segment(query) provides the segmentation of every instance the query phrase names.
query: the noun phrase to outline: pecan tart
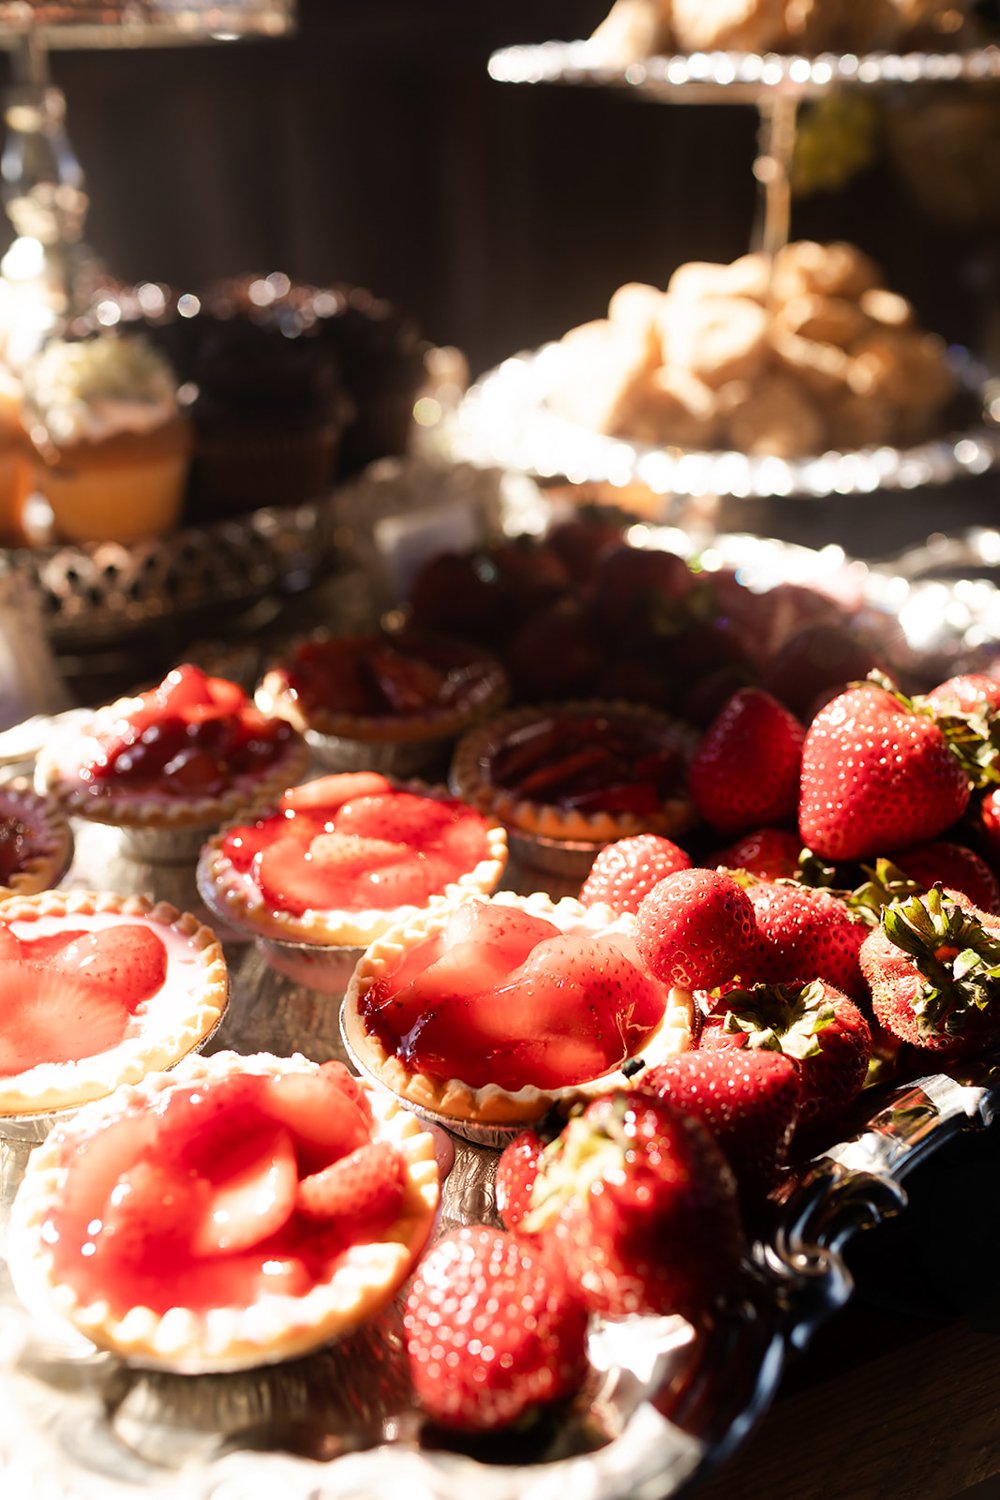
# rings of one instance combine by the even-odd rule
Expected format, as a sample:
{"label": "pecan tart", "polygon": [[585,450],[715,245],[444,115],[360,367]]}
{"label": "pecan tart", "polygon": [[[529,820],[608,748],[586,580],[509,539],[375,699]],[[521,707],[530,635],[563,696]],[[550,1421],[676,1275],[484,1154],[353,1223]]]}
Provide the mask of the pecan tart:
{"label": "pecan tart", "polygon": [[228,975],[222,949],[211,930],[168,904],[106,894],[48,891],[29,897],[12,897],[0,904],[0,984],[3,988],[0,1033],[0,1129],[5,1118],[58,1111],[110,1093],[119,1083],[136,1083],[149,1071],[169,1067],[203,1042],[217,1026],[228,1001]]}
{"label": "pecan tart", "polygon": [[318,635],[295,644],[288,657],[268,670],[258,687],[255,700],[266,713],[280,715],[305,736],[317,761],[328,770],[372,769],[407,777],[431,770],[459,736],[485,716],[501,709],[508,696],[507,678],[498,660],[476,645],[416,630],[384,630],[349,636]]}
{"label": "pecan tart", "polygon": [[628,1074],[691,1046],[694,1013],[691,994],[657,982],[642,965],[632,938],[634,919],[603,906],[585,908],[570,897],[555,903],[541,893],[524,898],[503,891],[490,899],[473,899],[453,908],[427,911],[391,929],[370,946],[357,965],[342,1006],[341,1021],[346,1049],[361,1071],[416,1108],[471,1139],[494,1143],[505,1131],[543,1116],[555,1101],[623,1084]]}
{"label": "pecan tart", "polygon": [[429,1234],[439,1194],[433,1136],[390,1098],[359,1083],[342,1064],[225,1052],[195,1058],[89,1106],[56,1130],[32,1156],[12,1210],[9,1252],[15,1287],[30,1309],[59,1314],[98,1345],[138,1364],[195,1373],[243,1368],[295,1357],[349,1332],[380,1309],[405,1281]]}

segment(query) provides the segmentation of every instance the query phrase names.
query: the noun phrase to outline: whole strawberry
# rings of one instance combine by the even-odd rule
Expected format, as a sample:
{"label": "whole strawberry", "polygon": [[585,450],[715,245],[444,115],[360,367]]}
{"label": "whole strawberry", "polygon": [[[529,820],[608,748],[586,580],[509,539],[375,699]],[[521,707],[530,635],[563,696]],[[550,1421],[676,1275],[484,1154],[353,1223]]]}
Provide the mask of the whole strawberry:
{"label": "whole strawberry", "polygon": [[858,966],[858,954],[868,929],[851,915],[846,905],[828,891],[783,881],[755,883],[746,890],[754,913],[756,936],[738,971],[743,983],[787,983],[820,978],[855,998],[864,998],[867,992]]}
{"label": "whole strawberry", "polygon": [[735,1179],[719,1147],[702,1124],[642,1088],[615,1091],[591,1101],[544,1153],[534,1194],[535,1207],[524,1226],[552,1245],[571,1283],[592,1310],[614,1317],[636,1313],[702,1315],[733,1278],[744,1246]]}
{"label": "whole strawberry", "polygon": [[924,895],[893,902],[882,910],[882,925],[870,933],[861,951],[861,967],[870,987],[874,1012],[881,1025],[900,1040],[938,1055],[957,1056],[970,1054],[1000,1036],[1000,919],[978,909],[961,894],[934,887]]}
{"label": "whole strawberry", "polygon": [[495,1180],[495,1195],[496,1207],[505,1227],[512,1231],[519,1231],[532,1207],[534,1187],[545,1142],[535,1129],[525,1129],[504,1147],[497,1164]]}
{"label": "whole strawberry", "polygon": [[779,828],[763,827],[744,834],[732,843],[715,851],[705,863],[715,867],[722,867],[728,870],[742,870],[763,880],[791,879],[797,874],[802,846],[797,834]]}
{"label": "whole strawberry", "polygon": [[976,907],[993,914],[1000,912],[1000,884],[990,868],[972,849],[949,841],[938,840],[892,855],[892,863],[926,891],[937,883],[949,890],[960,890]]}
{"label": "whole strawberry", "polygon": [[862,1013],[847,996],[819,978],[807,984],[760,986],[744,991],[731,991],[725,998],[729,1008],[725,1015],[711,1015],[701,1033],[700,1046],[705,1049],[747,1048],[781,1052],[795,1063],[799,1074],[799,1126],[823,1125],[837,1118],[857,1096],[864,1084],[872,1049],[871,1031]]}
{"label": "whole strawberry", "polygon": [[691,867],[691,859],[684,850],[665,837],[653,834],[642,834],[614,841],[600,851],[581,889],[579,899],[583,905],[607,904],[618,912],[636,912],[641,901],[656,884],[671,874]]}
{"label": "whole strawberry", "polygon": [[444,1236],[423,1258],[407,1297],[404,1314],[405,1341],[414,1393],[424,1410],[438,1425],[464,1432],[490,1432],[516,1423],[538,1407],[562,1400],[576,1391],[586,1372],[587,1311],[554,1264],[533,1247],[500,1230],[481,1225],[463,1227]]}
{"label": "whole strawberry", "polygon": [[925,701],[936,710],[951,714],[971,714],[997,712],[1000,708],[1000,680],[985,673],[966,673],[951,677],[927,694]]}
{"label": "whole strawberry", "polygon": [[799,820],[801,839],[816,855],[834,862],[863,859],[934,838],[961,817],[969,800],[972,782],[942,730],[931,716],[916,711],[896,694],[874,683],[865,683],[838,696],[819,712],[808,728],[803,746]]}
{"label": "whole strawberry", "polygon": [[778,1051],[742,1048],[691,1051],[673,1056],[642,1076],[641,1086],[698,1119],[711,1131],[733,1168],[745,1203],[763,1195],[774,1185],[784,1165],[798,1115],[799,1087],[798,1071],[793,1061]]}
{"label": "whole strawberry", "polygon": [[664,983],[691,989],[710,989],[725,983],[737,972],[755,937],[754,909],[745,891],[726,873],[701,869],[679,871],[658,883],[641,902],[636,915],[635,944],[649,972]]}
{"label": "whole strawberry", "polygon": [[740,834],[767,823],[779,823],[794,817],[798,800],[800,766],[804,731],[798,720],[774,697],[758,688],[748,687],[736,692],[709,726],[689,766],[689,789],[697,810],[710,826],[724,835]]}

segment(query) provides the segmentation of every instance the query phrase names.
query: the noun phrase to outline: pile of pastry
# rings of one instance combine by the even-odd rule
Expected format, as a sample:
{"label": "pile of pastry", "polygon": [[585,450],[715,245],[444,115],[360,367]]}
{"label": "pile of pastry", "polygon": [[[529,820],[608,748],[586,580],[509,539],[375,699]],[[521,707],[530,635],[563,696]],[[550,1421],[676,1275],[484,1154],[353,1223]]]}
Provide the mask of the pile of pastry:
{"label": "pile of pastry", "polygon": [[665,292],[645,284],[627,283],[613,294],[606,316],[570,330],[554,348],[546,400],[552,410],[592,430],[638,442],[697,450],[728,450],[786,458],[890,444],[904,446],[926,440],[939,431],[957,392],[942,339],[921,329],[908,300],[885,287],[879,267],[854,245],[801,241],[788,244],[772,259],[754,252],[728,264],[687,262],[674,273]]}
{"label": "pile of pastry", "polygon": [[953,43],[967,27],[972,7],[968,0],[618,0],[591,40],[608,61],[629,61],[654,54],[726,51],[813,54],[829,51],[859,53]]}

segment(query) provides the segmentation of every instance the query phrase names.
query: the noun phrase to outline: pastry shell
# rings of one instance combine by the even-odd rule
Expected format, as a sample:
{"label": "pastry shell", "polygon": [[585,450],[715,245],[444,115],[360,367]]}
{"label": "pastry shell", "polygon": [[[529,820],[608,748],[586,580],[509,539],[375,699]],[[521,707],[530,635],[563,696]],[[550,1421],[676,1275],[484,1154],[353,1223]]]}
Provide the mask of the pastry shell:
{"label": "pastry shell", "polygon": [[[559,1089],[541,1089],[530,1085],[513,1092],[492,1084],[477,1089],[459,1079],[441,1079],[410,1069],[366,1027],[360,1004],[369,989],[406,949],[443,930],[451,912],[436,908],[394,928],[370,946],[356,967],[341,1007],[341,1029],[346,1051],[359,1071],[423,1115],[480,1144],[501,1145],[513,1131],[542,1118],[554,1105],[627,1085],[629,1075],[621,1067],[582,1083]],[[591,935],[632,933],[635,918],[599,904],[587,908],[570,896],[554,901],[542,892],[525,897],[499,891],[490,902],[517,907],[552,922],[563,931],[587,930]],[[694,1028],[694,1002],[690,991],[673,988],[666,991],[664,1018],[635,1059],[649,1068],[691,1047]]]}
{"label": "pastry shell", "polygon": [[[116,917],[125,922],[141,921],[159,929],[168,950],[168,980],[157,993],[141,1003],[131,1017],[121,1041],[102,1052],[63,1062],[46,1062],[0,1078],[0,1134],[4,1133],[5,1120],[13,1116],[13,1122],[78,1106],[111,1093],[120,1083],[135,1084],[152,1071],[169,1068],[208,1039],[222,1019],[229,999],[228,971],[222,949],[214,933],[194,916],[142,896],[122,897],[108,893],[46,891],[32,897],[11,897],[0,908],[3,924],[52,931],[61,923],[84,930],[113,924]],[[184,987],[182,1004],[177,1004],[179,985],[172,978],[181,959],[191,965],[190,984]],[[172,970],[170,961],[171,950],[178,954]]]}
{"label": "pastry shell", "polygon": [[530,852],[530,838],[536,835],[547,841],[588,845],[584,874],[598,849],[608,842],[644,831],[674,838],[692,826],[697,818],[686,788],[680,788],[654,813],[641,816],[633,813],[600,811],[589,813],[519,796],[517,791],[493,784],[488,773],[492,759],[516,732],[542,719],[581,716],[633,720],[640,726],[657,731],[665,745],[677,751],[683,762],[688,763],[700,738],[696,730],[638,702],[616,700],[602,701],[579,700],[517,709],[501,714],[464,736],[456,748],[449,780],[455,795],[503,823],[513,835],[528,836],[526,854]]}
{"label": "pastry shell", "polygon": [[0,787],[0,818],[15,818],[25,827],[29,840],[30,852],[22,867],[11,874],[8,885],[0,885],[0,900],[12,896],[29,896],[50,888],[58,883],[72,862],[73,839],[67,818],[55,801],[35,794],[26,780],[19,779]]}
{"label": "pastry shell", "polygon": [[145,1306],[135,1306],[118,1316],[104,1300],[82,1303],[70,1283],[57,1278],[46,1238],[46,1218],[63,1193],[79,1144],[138,1106],[154,1108],[170,1090],[240,1072],[274,1075],[318,1070],[319,1065],[298,1054],[286,1059],[262,1053],[246,1057],[224,1051],[209,1057],[191,1057],[169,1074],[157,1073],[86,1108],[72,1122],[55,1130],[32,1155],[10,1214],[9,1257],[16,1291],[32,1312],[64,1319],[98,1346],[141,1366],[196,1373],[242,1369],[294,1358],[347,1334],[379,1311],[405,1280],[428,1238],[440,1192],[433,1137],[415,1118],[378,1090],[370,1090],[374,1138],[395,1145],[404,1162],[405,1198],[401,1216],[375,1240],[350,1246],[329,1276],[301,1296],[268,1292],[248,1306],[227,1306],[198,1311],[179,1304],[162,1315]]}
{"label": "pastry shell", "polygon": [[[248,936],[286,944],[306,944],[318,947],[362,949],[395,924],[418,914],[424,908],[409,904],[385,909],[308,909],[301,914],[271,909],[254,881],[236,870],[223,851],[227,834],[245,819],[220,831],[204,845],[195,875],[200,896],[220,919]],[[507,835],[503,826],[484,817],[487,851],[485,857],[429,898],[428,905],[447,904],[475,895],[488,895],[499,883],[507,863]],[[416,782],[393,783],[395,789],[412,792],[437,800],[455,800],[447,789]]]}

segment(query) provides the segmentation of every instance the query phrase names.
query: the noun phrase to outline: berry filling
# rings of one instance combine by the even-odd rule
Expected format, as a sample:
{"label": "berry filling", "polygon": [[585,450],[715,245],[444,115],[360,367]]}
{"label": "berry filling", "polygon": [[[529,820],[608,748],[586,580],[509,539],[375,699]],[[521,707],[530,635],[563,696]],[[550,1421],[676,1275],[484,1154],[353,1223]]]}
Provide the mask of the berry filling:
{"label": "berry filling", "polygon": [[395,964],[382,971],[358,1001],[363,1022],[387,1053],[397,1056],[410,1069],[441,1080],[458,1079],[476,1089],[492,1084],[512,1092],[524,1087],[551,1089],[587,1082],[617,1068],[640,1050],[664,1018],[667,990],[645,971],[630,938],[620,932],[566,931],[546,919],[513,907],[469,900],[450,915],[442,930],[409,947]]}
{"label": "berry filling", "polygon": [[0,1077],[11,1077],[44,1063],[62,1063],[96,1055],[117,1045],[123,1039],[132,1015],[162,987],[166,978],[167,952],[159,936],[149,927],[127,922],[90,931],[69,930],[25,940],[6,926],[0,926],[0,1004],[4,1020],[0,1033]]}
{"label": "berry filling", "polygon": [[684,762],[676,748],[666,742],[657,726],[637,716],[567,713],[556,718],[541,718],[519,728],[493,753],[484,769],[492,785],[515,793],[521,799],[555,805],[585,813],[598,812],[651,814],[681,790],[684,778]]}
{"label": "berry filling", "polygon": [[22,871],[32,854],[29,831],[17,817],[9,816],[0,816],[0,885],[7,886],[12,876]]}
{"label": "berry filling", "polygon": [[109,731],[98,730],[94,752],[79,768],[79,778],[97,795],[118,789],[139,790],[153,789],[170,797],[216,796],[241,776],[255,775],[275,762],[293,735],[290,726],[281,719],[264,717],[238,685],[223,678],[209,676],[189,663],[172,670],[159,686],[141,695],[136,706],[115,720]]}
{"label": "berry filling", "polygon": [[402,1158],[391,1144],[371,1141],[372,1117],[365,1097],[341,1063],[329,1063],[314,1072],[236,1073],[166,1090],[149,1109],[136,1104],[75,1147],[65,1193],[50,1209],[44,1229],[58,1276],[72,1286],[82,1302],[107,1301],[116,1317],[139,1305],[161,1315],[180,1303],[198,1313],[217,1307],[250,1306],[262,1295],[302,1296],[328,1278],[350,1247],[380,1237],[400,1215],[406,1191]]}
{"label": "berry filling", "polygon": [[300,915],[311,910],[388,910],[404,904],[421,905],[491,856],[486,823],[480,814],[454,799],[439,799],[393,788],[388,780],[371,772],[329,776],[285,793],[277,811],[250,825],[232,828],[223,839],[222,852],[236,870],[254,883],[272,910]]}
{"label": "berry filling", "polygon": [[405,717],[475,705],[492,691],[497,681],[496,663],[463,643],[409,631],[307,641],[298,647],[289,663],[275,671],[275,684],[299,702],[308,715],[323,712],[365,717]]}

